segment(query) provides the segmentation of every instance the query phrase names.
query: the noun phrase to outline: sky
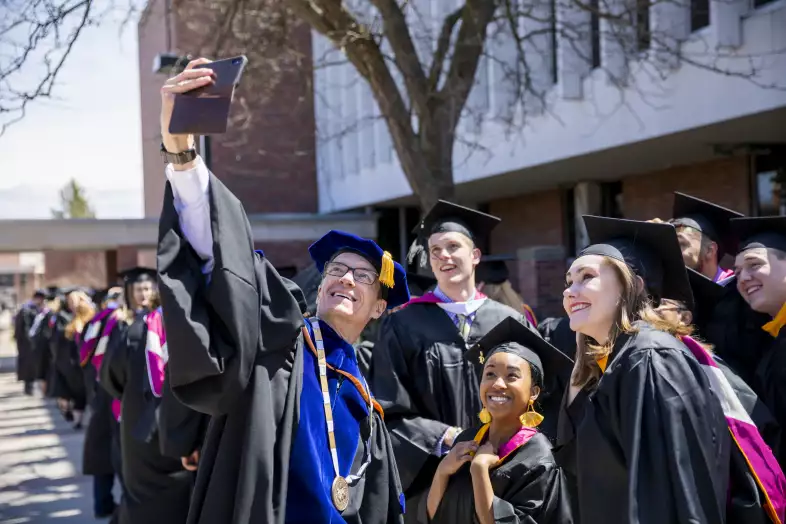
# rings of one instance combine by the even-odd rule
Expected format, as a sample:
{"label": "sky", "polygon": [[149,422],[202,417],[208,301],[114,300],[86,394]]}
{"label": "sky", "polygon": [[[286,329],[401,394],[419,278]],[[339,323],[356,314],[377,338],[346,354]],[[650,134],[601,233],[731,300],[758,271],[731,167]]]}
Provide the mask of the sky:
{"label": "sky", "polygon": [[51,209],[59,205],[58,190],[74,177],[86,190],[98,218],[137,218],[143,216],[142,157],[136,24],[128,24],[122,31],[120,22],[108,21],[97,27],[88,28],[80,37],[60,77],[55,93],[57,99],[35,102],[30,106],[24,119],[11,127],[0,138],[0,219],[51,218]]}

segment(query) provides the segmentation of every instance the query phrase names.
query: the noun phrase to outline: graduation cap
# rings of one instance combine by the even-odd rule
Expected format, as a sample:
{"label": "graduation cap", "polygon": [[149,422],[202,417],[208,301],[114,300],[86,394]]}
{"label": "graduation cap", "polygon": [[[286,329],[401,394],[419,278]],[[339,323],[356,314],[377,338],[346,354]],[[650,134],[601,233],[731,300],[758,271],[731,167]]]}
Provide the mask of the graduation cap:
{"label": "graduation cap", "polygon": [[362,256],[368,260],[379,273],[379,280],[382,286],[387,289],[387,308],[390,309],[408,302],[410,298],[407,283],[406,274],[402,266],[393,260],[391,254],[378,246],[374,241],[341,231],[332,230],[308,247],[311,257],[320,273],[324,271],[325,265],[337,255],[343,252],[353,252]]}
{"label": "graduation cap", "polygon": [[722,258],[725,253],[729,253],[733,247],[733,237],[731,231],[730,220],[745,216],[737,212],[707,201],[681,193],[675,192],[672,223],[676,226],[689,227],[698,231],[707,236],[719,245],[718,259]]}
{"label": "graduation cap", "polygon": [[46,288],[47,294],[47,300],[53,300],[63,293],[62,292],[58,286],[49,286]]}
{"label": "graduation cap", "polygon": [[33,295],[34,298],[47,298],[48,294],[47,290],[43,289],[36,289]]}
{"label": "graduation cap", "polygon": [[786,217],[782,216],[769,216],[765,217],[752,217],[738,218],[731,220],[731,227],[737,242],[735,253],[739,253],[748,249],[761,248],[771,248],[786,252]]}
{"label": "graduation cap", "polygon": [[583,250],[580,255],[597,255],[606,256],[623,262],[642,278],[649,292],[656,301],[665,298],[682,301],[690,310],[694,307],[693,298],[675,227],[669,223],[659,223],[584,215],[583,219],[591,244]]}
{"label": "graduation cap", "polygon": [[463,355],[469,361],[486,361],[494,354],[500,352],[507,352],[518,356],[528,361],[531,366],[539,370],[541,377],[545,380],[547,376],[556,376],[566,373],[570,374],[573,366],[573,360],[545,340],[536,332],[532,330],[513,317],[507,317],[493,328]]}
{"label": "graduation cap", "polygon": [[144,267],[133,267],[120,272],[118,272],[118,276],[127,284],[136,282],[144,278],[149,278],[157,282],[157,273],[156,269]]}
{"label": "graduation cap", "polygon": [[407,272],[407,280],[411,296],[422,296],[431,288],[436,285],[437,281],[434,277],[411,272]]}
{"label": "graduation cap", "polygon": [[492,256],[483,256],[480,261],[476,269],[476,281],[492,284],[501,284],[509,279],[509,270],[507,265],[507,261],[517,260],[514,255],[494,255]]}
{"label": "graduation cap", "polygon": [[456,232],[463,234],[476,244],[481,243],[499,223],[501,220],[497,217],[443,200],[439,200],[426,214],[415,228],[413,232],[417,237],[410,249],[408,256],[410,263],[418,257],[420,266],[427,266],[428,239],[431,235],[439,233]]}

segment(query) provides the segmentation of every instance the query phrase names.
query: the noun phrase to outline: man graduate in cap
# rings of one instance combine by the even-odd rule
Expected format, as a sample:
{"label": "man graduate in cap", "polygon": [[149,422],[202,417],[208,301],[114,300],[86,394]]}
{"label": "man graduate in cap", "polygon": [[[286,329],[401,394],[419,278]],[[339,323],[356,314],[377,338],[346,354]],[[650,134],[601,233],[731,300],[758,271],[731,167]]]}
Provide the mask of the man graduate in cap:
{"label": "man graduate in cap", "polygon": [[[717,293],[702,294],[702,298],[714,295],[713,301],[701,300],[693,316],[703,337],[714,346],[716,352],[747,384],[752,384],[753,373],[761,355],[750,346],[759,348],[767,344],[763,341],[766,334],[759,329],[766,320],[747,305],[737,290],[733,269],[725,270],[718,265],[726,254],[734,255],[734,239],[730,221],[743,215],[718,205],[680,193],[675,193],[672,225],[676,226],[685,265],[718,285]],[[708,287],[705,282],[701,282],[703,289]]]}
{"label": "man graduate in cap", "polygon": [[282,278],[262,252],[255,252],[251,228],[241,203],[208,169],[193,149],[194,136],[173,136],[167,132],[174,96],[211,82],[208,60],[192,61],[183,73],[169,80],[162,90],[162,142],[170,163],[166,170],[168,179],[160,225],[158,261],[164,316],[168,330],[169,376],[173,393],[186,405],[213,416],[202,449],[188,522],[201,524],[324,523],[383,524],[401,522],[404,506],[390,438],[383,422],[383,414],[358,367],[353,344],[370,320],[410,299],[404,270],[373,241],[331,230],[308,249],[323,278],[318,290],[316,317],[305,320],[292,290],[292,283]]}
{"label": "man graduate in cap", "polygon": [[761,356],[756,367],[752,385],[761,400],[767,405],[782,428],[780,445],[775,450],[782,468],[786,467],[786,422],[786,330],[782,329],[786,322],[786,217],[773,217],[741,218],[732,221],[732,226],[740,242],[735,262],[735,272],[737,276],[737,289],[753,310],[767,315],[770,321],[763,325],[762,329],[770,340],[763,347],[749,347],[749,351],[754,351]]}
{"label": "man graduate in cap", "polygon": [[46,296],[46,291],[37,289],[31,300],[22,305],[14,319],[14,336],[18,353],[16,366],[17,380],[24,382],[24,391],[26,395],[32,395],[34,382],[36,378],[36,359],[32,341],[29,333],[37,316],[42,310]]}
{"label": "man graduate in cap", "polygon": [[721,260],[729,252],[732,241],[729,221],[734,218],[742,217],[742,214],[712,203],[675,191],[674,196],[673,218],[670,222],[676,227],[681,249],[686,266],[699,272],[716,282],[721,281],[733,275],[733,270],[724,270],[720,265]]}
{"label": "man graduate in cap", "polygon": [[[464,352],[505,318],[513,317],[532,328],[521,312],[491,300],[476,289],[475,271],[481,257],[479,245],[500,220],[495,217],[441,200],[425,216],[416,230],[418,238],[411,254],[421,257],[420,265],[424,265],[427,256],[437,281],[435,290],[411,301],[407,306],[389,317],[374,348],[371,373],[372,388],[386,413],[386,424],[392,435],[396,458],[409,506],[415,507],[430,485],[440,459],[451,447],[455,438],[461,431],[474,425],[481,409],[478,378],[480,363],[464,360]],[[406,521],[414,521],[416,514],[409,511]]]}

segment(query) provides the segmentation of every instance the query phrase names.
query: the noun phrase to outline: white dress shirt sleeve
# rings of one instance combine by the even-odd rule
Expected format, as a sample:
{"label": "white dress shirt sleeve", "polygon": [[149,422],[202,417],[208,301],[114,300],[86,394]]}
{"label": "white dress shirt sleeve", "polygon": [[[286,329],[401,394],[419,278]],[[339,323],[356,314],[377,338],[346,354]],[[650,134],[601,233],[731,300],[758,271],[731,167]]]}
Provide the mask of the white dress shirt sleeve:
{"label": "white dress shirt sleeve", "polygon": [[180,227],[186,239],[204,262],[202,270],[204,274],[211,274],[214,265],[213,246],[213,240],[210,219],[210,210],[208,194],[210,175],[209,170],[199,155],[195,161],[195,167],[189,170],[181,171],[175,171],[170,163],[166,168],[166,176],[171,184],[173,191],[175,208],[178,214]]}

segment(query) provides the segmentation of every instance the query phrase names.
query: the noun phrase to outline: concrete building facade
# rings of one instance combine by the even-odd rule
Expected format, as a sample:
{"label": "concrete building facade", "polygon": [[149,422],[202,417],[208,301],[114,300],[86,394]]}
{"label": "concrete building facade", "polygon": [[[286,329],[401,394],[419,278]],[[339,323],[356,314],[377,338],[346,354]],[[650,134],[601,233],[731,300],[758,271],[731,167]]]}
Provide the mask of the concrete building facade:
{"label": "concrete building facade", "polygon": [[[479,128],[469,118],[459,124],[459,132],[484,148],[490,154],[472,154],[459,143],[454,150],[454,180],[459,201],[502,217],[503,223],[494,231],[488,249],[495,254],[517,254],[517,263],[511,263],[513,283],[540,316],[560,314],[565,265],[586,242],[580,215],[597,214],[637,219],[670,218],[673,191],[683,191],[752,215],[777,214],[782,210],[780,179],[786,175],[786,90],[761,86],[786,86],[786,0],[733,0],[726,2],[709,2],[709,17],[692,33],[681,21],[689,19],[693,2],[652,5],[648,16],[651,28],[684,28],[666,77],[655,81],[642,60],[624,58],[604,36],[600,36],[597,68],[570,55],[589,42],[564,41],[560,33],[548,51],[556,54],[531,75],[548,81],[547,110],[531,112],[519,133],[511,137],[493,117],[509,103],[499,77],[501,70],[491,61],[481,63],[469,104],[472,114],[487,114]],[[350,65],[318,69],[315,75],[315,108],[320,135],[317,148],[320,211],[329,212],[373,206],[389,221],[379,224],[380,237],[400,238],[399,244],[384,247],[397,254],[410,237],[407,230],[414,225],[412,191],[398,163],[383,120],[362,118],[379,112],[369,90]],[[724,74],[696,64],[696,56],[712,57],[720,54],[729,57],[722,67],[740,74]],[[450,12],[454,3],[449,0],[414,0],[415,4],[426,2],[437,21]],[[330,42],[314,35],[314,57],[331,57]],[[743,73],[745,59],[758,56],[756,81]],[[336,130],[347,128],[347,121],[359,118],[367,123],[333,138]],[[623,87],[609,81],[609,76],[628,79]],[[557,12],[557,20],[570,14]]]}

